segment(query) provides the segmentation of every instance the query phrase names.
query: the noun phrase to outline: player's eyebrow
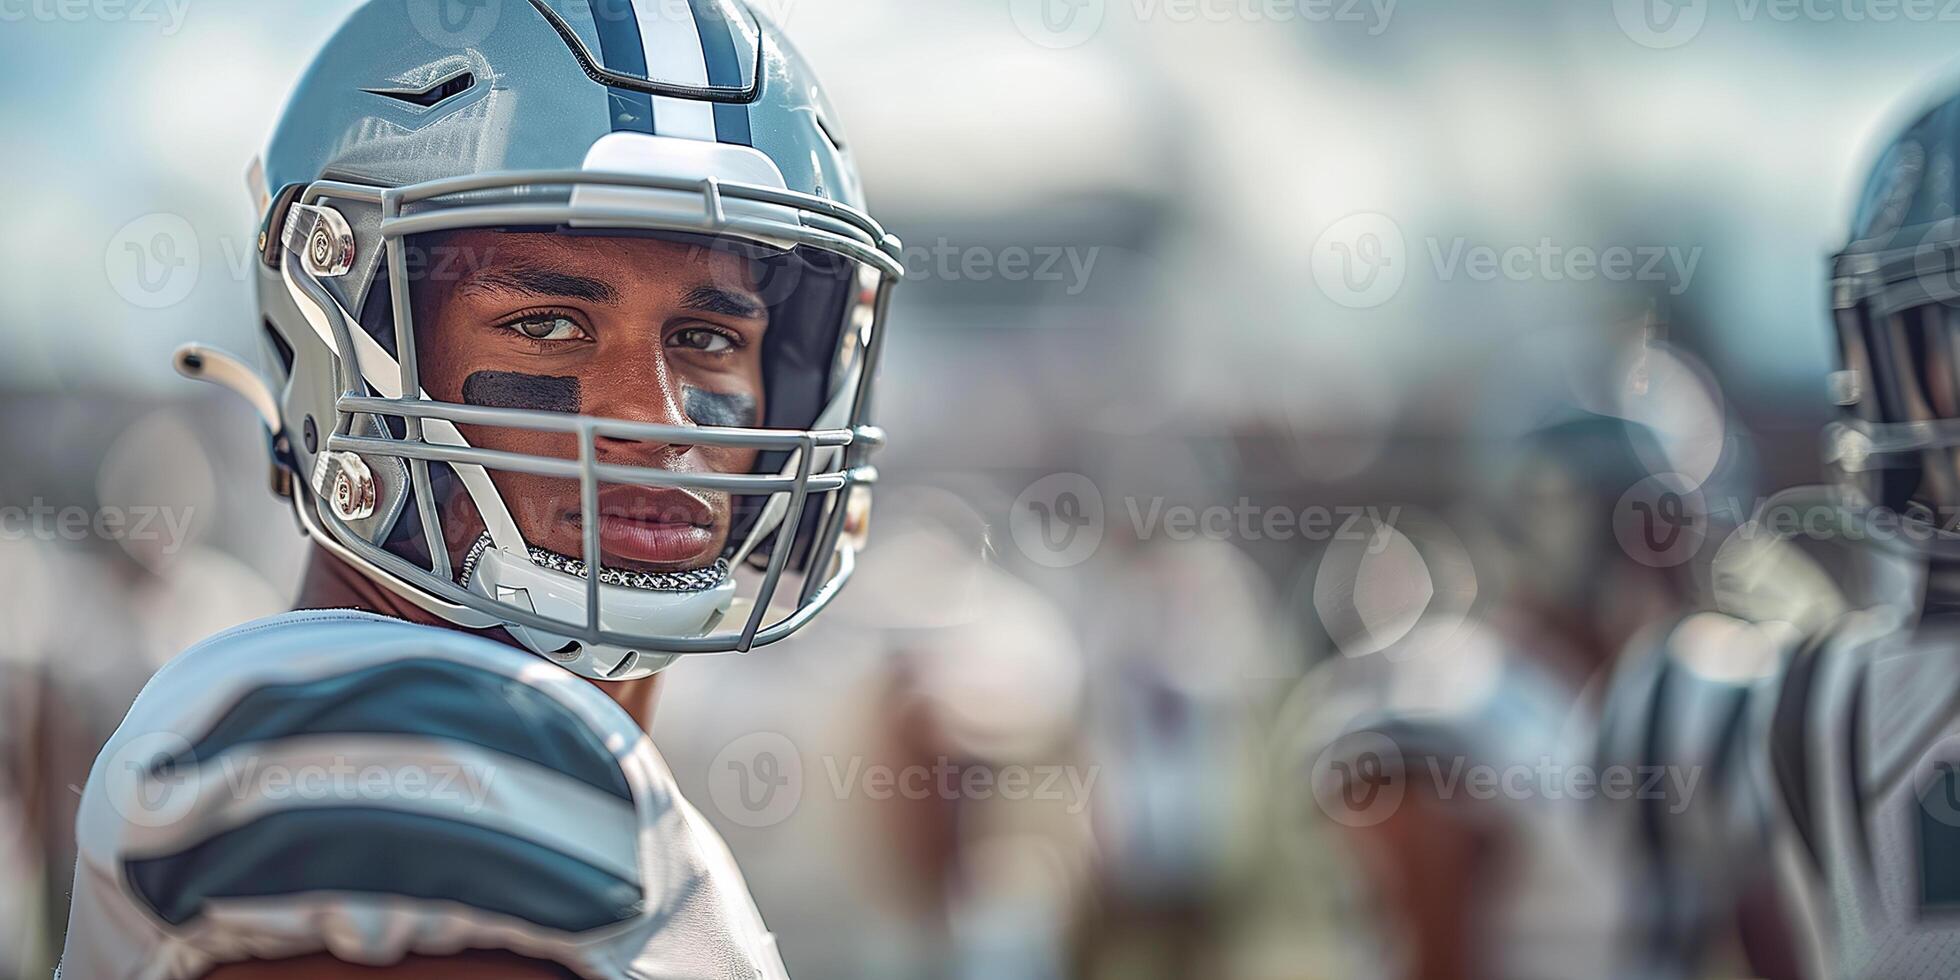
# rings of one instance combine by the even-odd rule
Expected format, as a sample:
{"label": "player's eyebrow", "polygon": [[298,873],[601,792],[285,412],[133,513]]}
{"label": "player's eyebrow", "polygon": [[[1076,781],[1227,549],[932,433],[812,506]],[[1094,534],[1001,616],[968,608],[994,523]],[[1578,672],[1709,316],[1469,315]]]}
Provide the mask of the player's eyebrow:
{"label": "player's eyebrow", "polygon": [[767,307],[758,298],[743,292],[734,291],[717,286],[701,286],[690,291],[682,301],[681,308],[685,310],[729,316],[744,319],[761,319],[767,314]]}
{"label": "player's eyebrow", "polygon": [[620,293],[614,286],[600,279],[557,270],[519,265],[503,265],[478,271],[457,288],[459,292],[506,292],[541,297],[567,298],[609,304],[620,302]]}

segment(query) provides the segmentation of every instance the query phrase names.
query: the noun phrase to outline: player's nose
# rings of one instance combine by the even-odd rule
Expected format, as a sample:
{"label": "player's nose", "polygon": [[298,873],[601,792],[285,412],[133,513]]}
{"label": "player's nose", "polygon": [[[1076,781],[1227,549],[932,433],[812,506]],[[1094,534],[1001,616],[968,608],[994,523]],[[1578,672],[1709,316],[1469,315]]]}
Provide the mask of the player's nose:
{"label": "player's nose", "polygon": [[[696,428],[685,412],[682,387],[664,356],[656,355],[632,358],[609,373],[597,390],[589,392],[586,407],[588,414],[604,419],[676,428]],[[670,433],[654,435],[602,430],[595,438],[595,447],[603,458],[630,465],[643,464],[660,465],[659,457],[676,455],[691,448],[689,442]]]}

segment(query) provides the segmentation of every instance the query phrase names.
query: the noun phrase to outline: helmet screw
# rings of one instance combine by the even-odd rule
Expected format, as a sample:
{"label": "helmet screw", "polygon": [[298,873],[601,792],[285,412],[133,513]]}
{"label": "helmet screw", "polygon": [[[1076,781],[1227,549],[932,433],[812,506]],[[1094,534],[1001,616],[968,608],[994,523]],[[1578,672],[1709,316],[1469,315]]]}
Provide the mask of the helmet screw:
{"label": "helmet screw", "polygon": [[330,502],[336,516],[345,521],[363,520],[373,515],[376,505],[376,485],[372,474],[365,462],[354,453],[334,453],[329,458],[333,461],[334,473],[330,497]]}
{"label": "helmet screw", "polygon": [[309,273],[319,278],[333,278],[347,275],[351,271],[356,252],[356,240],[352,228],[341,214],[334,208],[295,203],[287,216],[283,243],[302,259]]}

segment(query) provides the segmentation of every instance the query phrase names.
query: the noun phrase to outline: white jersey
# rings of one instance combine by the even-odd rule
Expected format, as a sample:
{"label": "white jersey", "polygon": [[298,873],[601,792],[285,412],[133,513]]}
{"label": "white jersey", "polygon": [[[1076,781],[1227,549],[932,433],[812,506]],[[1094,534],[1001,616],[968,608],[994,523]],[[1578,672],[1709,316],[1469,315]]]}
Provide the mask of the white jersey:
{"label": "white jersey", "polygon": [[507,950],[597,978],[774,978],[786,975],[781,960],[725,844],[677,790],[670,770],[630,716],[592,684],[541,659],[472,635],[355,612],[296,612],[241,626],[198,645],[157,672],[99,756],[88,778],[78,817],[78,859],[62,978],[195,978],[221,963],[324,953],[358,965],[390,965],[410,954],[441,956],[467,949]]}
{"label": "white jersey", "polygon": [[1772,873],[1798,922],[1794,932],[1815,975],[1862,980],[1947,980],[1960,972],[1960,756],[1960,623],[1942,615],[1910,624],[1896,610],[1879,609],[1850,613],[1812,637],[1782,647],[1768,668],[1731,676],[1708,665],[1730,663],[1748,624],[1709,630],[1714,614],[1697,616],[1676,629],[1661,649],[1633,665],[1614,693],[1624,724],[1609,731],[1608,750],[1649,751],[1667,765],[1708,770],[1705,790],[1670,814],[1650,805],[1640,825],[1657,879],[1643,885],[1662,898],[1655,907],[1690,909],[1692,914],[1654,936],[1652,945],[1677,962],[1667,975],[1697,975],[1707,947],[1744,880]]}

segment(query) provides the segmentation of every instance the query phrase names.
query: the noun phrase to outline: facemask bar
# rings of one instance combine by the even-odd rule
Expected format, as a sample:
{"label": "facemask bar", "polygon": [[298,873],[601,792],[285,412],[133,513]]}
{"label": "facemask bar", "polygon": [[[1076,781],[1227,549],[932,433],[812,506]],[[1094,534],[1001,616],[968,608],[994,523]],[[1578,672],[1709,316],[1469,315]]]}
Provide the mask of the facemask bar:
{"label": "facemask bar", "polygon": [[[592,645],[672,653],[740,652],[782,639],[802,626],[832,600],[854,571],[855,546],[840,541],[854,495],[877,480],[866,459],[883,441],[882,433],[867,423],[871,385],[881,358],[890,290],[902,276],[899,243],[868,217],[829,200],[771,187],[634,174],[555,171],[460,177],[389,190],[326,180],[310,186],[300,204],[309,207],[326,198],[379,205],[392,308],[399,398],[371,394],[357,355],[365,335],[289,246],[285,274],[324,312],[335,347],[336,421],[322,451],[405,460],[432,567],[424,569],[362,536],[320,499],[302,517],[316,519],[348,555],[449,608],[441,613],[467,625],[509,624]],[[433,401],[421,395],[406,250],[412,235],[498,226],[644,229],[740,238],[818,248],[855,260],[878,274],[878,284],[853,374],[836,380],[851,399],[844,426],[796,430],[678,426]],[[490,469],[578,480],[584,513],[597,514],[601,483],[706,490],[766,499],[765,512],[778,515],[773,528],[759,526],[738,549],[738,558],[769,533],[777,535],[751,608],[739,631],[694,635],[643,635],[604,628],[599,520],[583,526],[584,623],[568,622],[479,595],[457,584],[432,489],[430,463],[447,463],[461,475],[474,469],[486,487]],[[782,474],[691,473],[598,463],[595,440],[600,437],[788,453],[791,462]],[[581,206],[575,196],[540,202],[460,204],[410,213],[412,206],[440,199],[547,188],[671,191],[700,197],[700,213],[620,206],[617,196]],[[468,447],[456,425],[484,425],[573,434],[577,440],[577,461]],[[831,496],[819,520],[797,604],[780,621],[764,627],[813,494]],[[400,419],[403,439],[356,434],[356,420],[363,416]],[[847,321],[840,344],[861,327]]]}
{"label": "facemask bar", "polygon": [[1952,331],[1960,329],[1951,277],[1922,248],[1876,254],[1848,253],[1836,259],[1833,298],[1841,363],[1830,384],[1841,416],[1825,430],[1825,463],[1837,473],[1836,484],[1849,518],[1862,524],[1884,511],[1904,523],[1897,529],[1868,538],[1886,548],[1922,557],[1960,560],[1960,532],[1951,528],[1960,500],[1953,463],[1960,448],[1960,420],[1946,411],[1960,392],[1960,364]]}

